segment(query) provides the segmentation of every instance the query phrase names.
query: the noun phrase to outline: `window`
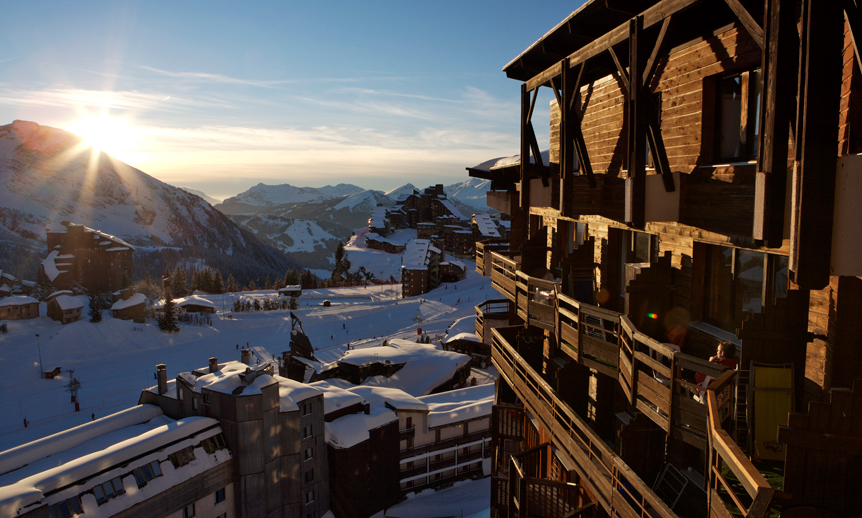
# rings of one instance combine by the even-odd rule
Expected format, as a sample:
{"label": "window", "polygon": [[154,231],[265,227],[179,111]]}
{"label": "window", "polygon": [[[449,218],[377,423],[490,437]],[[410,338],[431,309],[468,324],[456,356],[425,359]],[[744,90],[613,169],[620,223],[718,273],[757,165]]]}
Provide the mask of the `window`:
{"label": "window", "polygon": [[748,160],[757,156],[759,135],[759,119],[761,100],[761,73],[759,69],[720,78],[716,86],[715,158],[719,160]]}
{"label": "window", "polygon": [[206,404],[211,404],[211,394],[207,393],[204,393],[203,397],[205,405]]}
{"label": "window", "polygon": [[314,479],[314,474],[313,469],[309,470],[304,473],[304,482],[307,483],[312,482]]}
{"label": "window", "polygon": [[308,504],[312,503],[314,500],[314,491],[307,491],[305,495],[305,503]]}
{"label": "window", "polygon": [[98,485],[94,486],[92,490],[98,504],[100,505],[106,502],[110,499],[125,493],[125,490],[120,477],[116,477],[111,480]]}
{"label": "window", "polygon": [[84,514],[79,495],[74,497],[60,502],[49,507],[48,512],[50,518],[68,518],[75,515]]}
{"label": "window", "polygon": [[183,511],[183,518],[193,518],[195,515],[195,504],[193,503],[184,508]]}
{"label": "window", "polygon": [[176,469],[177,468],[187,465],[190,462],[195,459],[192,446],[188,446],[174,453],[169,455],[169,458]]}
{"label": "window", "polygon": [[312,404],[309,402],[305,402],[307,403],[303,403],[303,415],[308,415],[312,413]]}
{"label": "window", "polygon": [[406,429],[409,430],[412,428],[413,428],[412,417],[407,417],[406,420]]}
{"label": "window", "polygon": [[225,488],[221,488],[215,492],[215,504],[218,504],[222,502],[226,499],[226,493]]}
{"label": "window", "polygon": [[201,445],[207,454],[211,454],[220,449],[224,449],[226,446],[224,439],[223,434],[220,433],[208,438],[201,441]]}
{"label": "window", "polygon": [[761,313],[764,304],[774,304],[776,299],[786,297],[787,287],[788,257],[772,255],[752,251],[719,246],[706,246],[706,265],[704,289],[703,321],[733,333],[740,327],[745,313]]}
{"label": "window", "polygon": [[146,465],[137,468],[132,471],[133,476],[134,476],[138,486],[140,488],[144,487],[148,481],[153,480],[154,478],[162,476],[162,472],[160,466],[159,461],[154,461]]}
{"label": "window", "polygon": [[304,460],[309,460],[313,458],[314,454],[313,447],[310,447],[305,449],[304,454]]}
{"label": "window", "polygon": [[312,425],[310,424],[303,427],[303,433],[302,438],[304,439],[312,437],[313,434]]}
{"label": "window", "polygon": [[192,401],[193,405],[193,410],[197,411],[199,406],[198,399],[199,398],[193,397]]}

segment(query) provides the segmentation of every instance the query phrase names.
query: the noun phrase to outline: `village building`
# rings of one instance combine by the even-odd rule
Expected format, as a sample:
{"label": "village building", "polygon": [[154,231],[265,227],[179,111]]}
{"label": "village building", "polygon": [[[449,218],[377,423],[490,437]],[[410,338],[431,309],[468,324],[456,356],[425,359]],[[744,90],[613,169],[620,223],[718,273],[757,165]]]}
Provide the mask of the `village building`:
{"label": "village building", "polygon": [[33,297],[20,295],[18,296],[10,296],[0,299],[0,320],[16,320],[31,319],[39,317],[39,301]]}
{"label": "village building", "polygon": [[158,385],[142,392],[140,405],[157,405],[168,416],[180,420],[204,416],[216,422],[223,431],[222,436],[233,460],[227,480],[232,483],[232,517],[280,516],[321,517],[329,510],[329,468],[325,439],[323,393],[319,389],[281,377],[269,362],[251,366],[249,350],[243,350],[243,363],[235,361],[219,364],[217,358],[211,358],[207,367],[179,374],[174,380],[167,380],[166,365],[157,365]]}
{"label": "village building", "polygon": [[334,378],[310,384],[324,392],[328,453],[331,463],[339,469],[331,471],[332,506],[339,516],[371,516],[401,500],[407,493],[428,488],[439,488],[460,480],[485,476],[490,473],[490,419],[494,385],[471,387],[424,396],[414,396],[398,388],[369,385],[357,386],[339,379]]}
{"label": "village building", "polygon": [[70,289],[77,284],[90,293],[109,293],[120,289],[124,283],[131,280],[133,246],[119,238],[85,226],[67,221],[62,221],[59,225],[46,229],[48,249],[48,255],[42,262],[41,267],[55,289],[62,290]]}
{"label": "village building", "polygon": [[302,285],[289,285],[278,289],[278,295],[282,297],[288,297],[286,298],[295,297],[300,297],[302,294]]}
{"label": "village building", "polygon": [[[216,307],[214,303],[207,299],[196,295],[189,295],[189,296],[171,299],[176,307],[181,309],[187,313],[201,313],[212,314],[216,313]],[[164,311],[165,300],[162,299],[153,304],[154,311]]]}
{"label": "village building", "polygon": [[409,241],[402,256],[402,272],[401,276],[402,286],[402,296],[405,298],[424,294],[440,285],[440,264],[443,259],[443,252],[438,248],[432,245],[429,240],[416,239]]}
{"label": "village building", "polygon": [[[496,159],[469,169],[469,175],[493,181],[487,204],[511,217],[506,247],[477,247],[476,265],[505,299],[477,305],[476,335],[491,343],[493,363],[500,374],[495,402],[492,516],[769,516],[848,516],[859,512],[862,486],[851,466],[862,452],[859,409],[862,403],[859,313],[862,303],[859,194],[860,158],[860,17],[853,2],[712,0],[644,1],[589,0],[503,68],[521,86],[521,153],[509,160]],[[532,128],[537,113],[547,114],[551,132],[546,160]],[[539,91],[548,93],[550,104],[537,103]]]}
{"label": "village building", "polygon": [[122,298],[114,302],[110,309],[113,318],[127,320],[131,320],[137,323],[143,323],[145,319],[147,299],[146,296],[140,293],[130,294],[129,290],[124,290],[123,296],[128,298]]}
{"label": "village building", "polygon": [[235,459],[225,442],[222,428],[216,419],[198,416],[175,419],[166,416],[158,406],[143,404],[0,453],[0,516],[30,518],[84,516],[166,516],[235,517],[234,496],[237,489],[233,479]]}
{"label": "village building", "polygon": [[46,300],[46,312],[47,316],[56,321],[66,324],[74,322],[80,319],[83,309],[86,304],[78,297],[74,296],[72,292],[67,290],[62,290],[53,293],[48,296]]}

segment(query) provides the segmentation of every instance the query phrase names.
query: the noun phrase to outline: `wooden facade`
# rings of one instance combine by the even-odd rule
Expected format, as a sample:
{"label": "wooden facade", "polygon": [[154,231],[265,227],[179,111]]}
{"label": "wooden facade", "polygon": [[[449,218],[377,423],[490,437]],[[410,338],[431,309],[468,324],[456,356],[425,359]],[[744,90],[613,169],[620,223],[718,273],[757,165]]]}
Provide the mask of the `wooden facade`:
{"label": "wooden facade", "polygon": [[[527,516],[540,507],[543,516],[571,516],[575,513],[624,516],[727,515],[765,516],[771,508],[791,513],[858,511],[858,493],[848,484],[830,490],[840,509],[802,490],[828,470],[828,459],[855,458],[862,448],[843,420],[825,420],[815,432],[847,436],[836,453],[821,463],[790,461],[815,454],[826,446],[796,414],[831,400],[850,414],[855,408],[844,395],[862,375],[862,263],[856,260],[860,215],[856,194],[862,192],[860,64],[856,43],[862,32],[856,1],[822,2],[811,0],[590,0],[503,68],[507,76],[521,82],[521,160],[511,170],[469,171],[494,183],[488,202],[512,217],[512,231],[507,246],[477,246],[477,266],[515,309],[505,326],[492,330],[492,359],[501,374],[496,407],[507,415],[521,411],[520,433],[496,429],[492,510],[498,516]],[[770,447],[787,455],[783,493],[770,486],[757,470],[764,435]],[[550,163],[545,165],[532,123],[539,91],[550,91]],[[788,413],[766,416],[763,389],[785,394]],[[722,364],[709,361],[721,341],[731,342],[735,361]],[[787,389],[767,388],[766,368],[779,368]],[[488,336],[481,309],[478,305],[477,335]],[[568,483],[553,491],[549,481]]]}

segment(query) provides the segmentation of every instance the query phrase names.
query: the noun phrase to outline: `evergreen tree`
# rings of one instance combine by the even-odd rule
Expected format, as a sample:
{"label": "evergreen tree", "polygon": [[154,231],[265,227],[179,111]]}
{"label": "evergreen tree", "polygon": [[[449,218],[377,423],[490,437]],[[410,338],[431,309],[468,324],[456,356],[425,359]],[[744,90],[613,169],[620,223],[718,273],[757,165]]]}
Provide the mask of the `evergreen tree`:
{"label": "evergreen tree", "polygon": [[173,297],[170,288],[165,288],[165,302],[162,314],[159,319],[158,323],[161,330],[168,332],[178,332],[179,328],[177,322],[176,305],[173,301]]}
{"label": "evergreen tree", "polygon": [[43,301],[54,291],[54,287],[42,268],[39,266],[36,276],[36,286],[31,295],[38,300]]}
{"label": "evergreen tree", "polygon": [[215,270],[212,283],[213,292],[217,294],[224,293],[225,289],[224,282],[220,270]]}
{"label": "evergreen tree", "polygon": [[299,309],[298,308],[298,302],[295,296],[291,296],[288,305],[288,309],[293,310]]}
{"label": "evergreen tree", "polygon": [[300,275],[295,267],[285,273],[284,282],[284,286],[296,285],[300,285]]}
{"label": "evergreen tree", "polygon": [[192,291],[205,291],[202,282],[201,273],[199,270],[195,269],[192,274],[192,281],[191,283],[192,287]]}
{"label": "evergreen tree", "polygon": [[248,284],[248,287],[249,291],[255,291],[257,288],[257,286],[254,279],[251,279]]}
{"label": "evergreen tree", "polygon": [[227,291],[232,293],[234,292],[238,292],[239,290],[238,284],[236,282],[232,274],[229,274],[227,281],[226,287]]}
{"label": "evergreen tree", "polygon": [[102,302],[99,295],[93,294],[89,300],[89,315],[91,323],[99,323],[102,319]]}
{"label": "evergreen tree", "polygon": [[212,269],[209,266],[200,273],[201,289],[208,293],[217,293],[214,286],[214,281]]}
{"label": "evergreen tree", "polygon": [[188,293],[188,283],[185,271],[178,265],[175,270],[172,279],[170,287],[171,292],[174,296],[181,297],[185,297]]}
{"label": "evergreen tree", "polygon": [[270,276],[267,274],[265,278],[264,287],[264,289],[271,289],[271,285],[272,287]]}

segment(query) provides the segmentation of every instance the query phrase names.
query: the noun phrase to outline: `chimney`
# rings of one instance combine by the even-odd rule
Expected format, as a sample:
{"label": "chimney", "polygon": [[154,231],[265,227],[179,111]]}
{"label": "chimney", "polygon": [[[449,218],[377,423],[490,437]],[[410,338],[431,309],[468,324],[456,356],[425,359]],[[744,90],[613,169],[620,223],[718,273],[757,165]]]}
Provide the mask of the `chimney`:
{"label": "chimney", "polygon": [[209,360],[209,371],[210,373],[214,373],[219,371],[218,360],[214,357],[210,357]]}
{"label": "chimney", "polygon": [[241,352],[241,362],[247,365],[250,365],[250,351],[247,349],[243,349]]}
{"label": "chimney", "polygon": [[158,394],[161,395],[165,394],[167,391],[167,383],[166,368],[165,364],[159,364],[155,367],[157,368],[158,390]]}

